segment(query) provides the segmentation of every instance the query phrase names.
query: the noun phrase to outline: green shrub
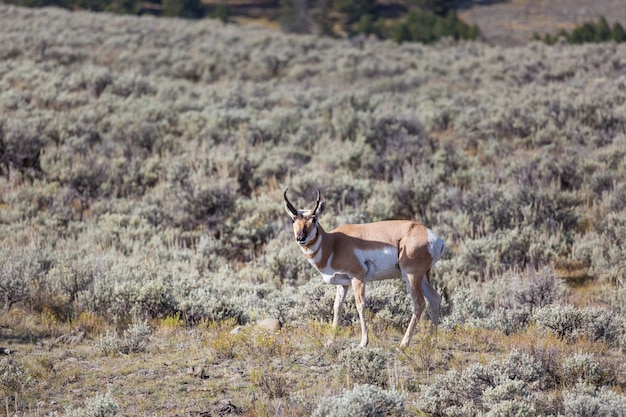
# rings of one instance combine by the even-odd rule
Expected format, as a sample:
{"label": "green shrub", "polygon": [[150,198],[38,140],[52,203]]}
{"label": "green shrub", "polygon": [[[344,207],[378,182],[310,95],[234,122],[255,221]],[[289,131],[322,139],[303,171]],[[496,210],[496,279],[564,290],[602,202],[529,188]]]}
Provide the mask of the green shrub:
{"label": "green shrub", "polygon": [[401,22],[395,25],[393,32],[393,39],[399,43],[407,41],[418,42],[429,44],[446,37],[457,39],[463,39],[474,40],[478,38],[480,34],[478,27],[474,25],[470,25],[459,19],[455,10],[451,10],[444,16],[439,16],[429,10],[419,9],[412,9]]}
{"label": "green shrub", "polygon": [[92,282],[77,293],[76,298],[78,311],[92,311],[110,317],[123,320],[133,316],[144,318],[163,318],[173,313],[177,307],[177,302],[173,288],[173,276],[171,271],[158,265],[155,259],[140,257],[129,257],[117,256],[112,259],[106,256],[96,259],[91,259],[93,263],[87,266],[89,272],[93,273]]}
{"label": "green shrub", "polygon": [[533,227],[527,226],[521,229],[517,228],[505,229],[476,239],[468,238],[461,242],[456,256],[444,265],[438,266],[435,271],[440,268],[450,270],[457,274],[479,281],[491,279],[512,269],[518,269],[537,268],[541,265],[548,264],[555,256],[556,239],[544,240],[538,235]]}
{"label": "green shrub", "polygon": [[546,370],[536,358],[524,352],[517,350],[513,350],[500,364],[500,366],[493,365],[502,371],[504,380],[508,379],[524,381],[529,389],[542,389],[546,387]]}
{"label": "green shrub", "polygon": [[[169,217],[173,219],[174,225],[187,230],[192,230],[200,226],[204,226],[215,233],[224,228],[224,222],[233,209],[237,188],[236,182],[231,179],[215,177],[214,170],[218,167],[211,166],[214,161],[210,161],[206,171],[198,170],[190,172],[186,166],[178,166],[170,175],[170,184],[176,197],[176,201],[168,200]],[[207,181],[207,176],[213,177],[213,181]]]}
{"label": "green shrub", "polygon": [[538,270],[532,268],[524,272],[509,271],[484,283],[475,285],[472,289],[466,288],[456,289],[452,295],[450,300],[452,307],[451,313],[444,315],[442,322],[445,326],[452,327],[458,324],[465,324],[474,327],[482,327],[499,330],[508,335],[525,329],[533,317],[533,311],[539,308],[550,305],[565,298],[566,291],[563,282],[557,278],[552,270],[546,266]]}

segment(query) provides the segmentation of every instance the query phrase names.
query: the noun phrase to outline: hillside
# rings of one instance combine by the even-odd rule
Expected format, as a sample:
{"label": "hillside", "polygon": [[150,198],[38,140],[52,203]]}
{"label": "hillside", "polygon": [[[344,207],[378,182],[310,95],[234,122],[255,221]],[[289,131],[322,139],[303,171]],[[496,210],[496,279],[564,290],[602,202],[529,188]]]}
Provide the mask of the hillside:
{"label": "hillside", "polygon": [[[626,9],[622,0],[599,0],[591,2],[587,0],[514,0],[502,1],[460,0],[456,2],[460,18],[467,22],[480,28],[482,39],[491,44],[503,46],[518,46],[526,44],[531,40],[534,33],[544,33],[555,34],[561,29],[571,31],[575,26],[604,17],[611,23],[618,22],[626,27]],[[218,5],[226,5],[231,12],[233,20],[243,24],[261,25],[279,30],[280,10],[279,4],[270,2],[249,0],[204,0],[203,3],[213,11]],[[396,17],[410,9],[410,2],[399,0],[395,1],[378,1],[378,6],[381,10],[381,14]],[[385,8],[397,11],[395,13]]]}
{"label": "hillside", "polygon": [[[473,42],[430,46],[285,35],[261,28],[225,25],[215,20],[189,21],[0,6],[0,272],[0,346],[14,352],[0,358],[0,396],[10,415],[195,415],[304,416],[348,409],[340,404],[378,404],[389,415],[613,415],[626,412],[626,286],[626,44],[601,44],[580,46],[532,44],[509,48]],[[446,296],[436,337],[423,322],[408,349],[397,348],[410,317],[410,303],[400,279],[369,285],[366,294],[371,346],[356,350],[360,334],[353,298],[346,300],[345,329],[331,329],[334,286],[324,285],[297,248],[281,198],[287,186],[297,207],[311,207],[318,187],[328,203],[320,222],[328,230],[345,223],[407,218],[425,223],[445,239],[447,251],[432,272],[435,287]],[[268,317],[280,320],[281,330],[264,331],[254,323]]]}
{"label": "hillside", "polygon": [[547,33],[556,34],[560,28],[569,31],[577,25],[603,17],[612,23],[617,22],[626,25],[626,8],[622,0],[601,0],[590,2],[586,0],[514,0],[502,2],[485,2],[486,4],[473,4],[460,12],[461,17],[468,22],[479,26],[484,37],[488,42],[500,45],[524,45],[532,38],[533,33]]}

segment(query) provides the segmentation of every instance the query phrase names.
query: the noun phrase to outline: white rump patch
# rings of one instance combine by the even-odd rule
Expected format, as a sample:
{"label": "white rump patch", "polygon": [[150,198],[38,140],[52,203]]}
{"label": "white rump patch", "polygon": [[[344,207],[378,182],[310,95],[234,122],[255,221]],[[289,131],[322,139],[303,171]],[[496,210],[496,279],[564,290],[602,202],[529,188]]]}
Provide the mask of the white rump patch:
{"label": "white rump patch", "polygon": [[428,250],[432,257],[431,268],[433,267],[436,262],[440,259],[443,254],[445,250],[445,242],[436,234],[432,230],[428,229]]}

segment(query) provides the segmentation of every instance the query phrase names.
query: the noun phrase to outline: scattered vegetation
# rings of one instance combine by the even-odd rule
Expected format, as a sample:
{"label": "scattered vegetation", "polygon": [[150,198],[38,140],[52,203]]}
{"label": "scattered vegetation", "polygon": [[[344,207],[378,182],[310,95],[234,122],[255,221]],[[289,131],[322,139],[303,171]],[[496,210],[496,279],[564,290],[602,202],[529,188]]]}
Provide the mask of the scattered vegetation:
{"label": "scattered vegetation", "polygon": [[115,354],[126,354],[146,352],[149,344],[151,331],[149,327],[144,323],[138,323],[133,325],[128,329],[124,331],[122,337],[108,331],[100,339],[98,346],[101,352],[106,355]]}
{"label": "scattered vegetation", "polygon": [[111,395],[109,391],[104,395],[98,394],[94,397],[87,400],[83,408],[73,409],[71,408],[66,411],[65,417],[112,417],[117,415],[119,408],[115,400]]}
{"label": "scattered vegetation", "polygon": [[[399,22],[393,25],[391,30],[392,34],[391,38],[399,43],[407,41],[429,44],[448,38],[456,40],[462,39],[467,40],[476,40],[481,33],[477,25],[469,25],[459,18],[455,10],[448,11],[446,15],[440,16],[427,9],[421,9],[417,8],[409,11],[405,17]],[[374,33],[381,38],[388,38],[384,31],[376,31],[371,29],[367,20],[362,20],[359,27],[360,32],[369,33]]]}
{"label": "scattered vegetation", "polygon": [[233,4],[229,6],[225,1],[175,0],[155,0],[143,2],[135,0],[4,0],[3,3],[32,7],[58,6],[64,8],[135,15],[148,13],[166,17],[180,17],[190,19],[209,17],[218,19],[225,23],[234,21],[235,16],[258,15],[260,9],[263,17],[278,21],[282,30],[287,33],[309,34],[313,33],[335,37],[341,36],[374,35],[381,39],[392,39],[398,42],[410,41],[415,42],[432,43],[443,38],[476,40],[480,33],[478,26],[464,23],[457,15],[455,2],[448,0],[416,0],[391,5],[373,0],[317,0],[313,1],[287,0],[265,3]]}
{"label": "scattered vegetation", "polygon": [[[91,413],[90,409],[134,415],[175,414],[321,415],[351,403],[361,415],[490,414],[614,415],[624,409],[625,290],[626,176],[626,51],[623,43],[549,46],[541,43],[509,49],[473,42],[432,46],[374,40],[358,44],[346,40],[286,35],[255,28],[234,27],[215,20],[189,21],[0,6],[0,338],[14,354],[2,360],[2,403],[21,413]],[[400,279],[368,286],[367,314],[372,337],[370,350],[353,350],[359,331],[353,300],[348,298],[343,318],[347,329],[331,329],[334,288],[323,284],[295,246],[280,198],[288,186],[298,206],[307,207],[319,187],[329,203],[321,222],[329,229],[344,223],[407,217],[425,222],[446,240],[447,253],[433,271],[433,282],[446,296],[437,334],[421,325],[410,349],[396,350],[410,316],[410,302]],[[254,326],[265,317],[277,317],[282,328],[273,333]]]}
{"label": "scattered vegetation", "polygon": [[555,35],[551,35],[547,33],[542,35],[535,33],[532,40],[542,41],[548,44],[555,44],[560,38],[571,44],[596,43],[613,41],[617,43],[626,42],[626,31],[620,23],[616,21],[610,26],[605,18],[601,17],[596,22],[590,21],[576,27],[570,32],[562,29]]}

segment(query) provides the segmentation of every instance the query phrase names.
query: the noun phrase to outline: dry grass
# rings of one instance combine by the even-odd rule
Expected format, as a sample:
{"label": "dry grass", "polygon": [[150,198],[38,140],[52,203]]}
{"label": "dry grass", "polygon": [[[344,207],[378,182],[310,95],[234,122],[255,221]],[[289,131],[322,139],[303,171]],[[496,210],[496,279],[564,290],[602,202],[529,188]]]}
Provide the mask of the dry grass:
{"label": "dry grass", "polygon": [[[5,341],[13,352],[12,358],[22,365],[34,382],[18,399],[18,409],[26,415],[43,416],[55,412],[62,414],[67,407],[81,407],[87,399],[109,391],[125,415],[245,415],[249,416],[310,415],[321,398],[340,393],[350,383],[337,370],[342,365],[338,360],[341,351],[357,345],[359,336],[358,325],[335,331],[332,326],[311,322],[269,334],[250,325],[233,334],[234,324],[230,322],[185,328],[172,318],[152,323],[152,339],[147,352],[127,355],[103,355],[97,347],[99,334],[108,327],[101,325],[91,328],[84,339],[75,344],[54,344],[54,338],[46,335],[50,330],[33,324],[41,322],[39,318],[23,315],[16,321],[16,311],[0,315],[4,335],[9,322],[14,333],[38,334],[36,339],[13,338]],[[411,346],[402,350],[397,347],[402,333],[392,328],[382,329],[370,348],[381,349],[389,359],[387,365],[388,385],[407,394],[408,415],[416,415],[419,410],[411,408],[417,397],[420,384],[428,383],[436,375],[454,369],[461,371],[472,362],[484,364],[507,355],[516,349],[544,359],[546,367],[556,367],[561,360],[580,352],[592,353],[618,369],[622,355],[603,344],[580,340],[576,343],[567,343],[553,336],[537,332],[534,328],[507,336],[497,331],[464,327],[451,329],[439,328],[436,334],[430,332],[430,326],[425,321],[418,329]],[[626,383],[624,375],[616,374],[615,388],[622,391]],[[59,325],[54,332],[76,330],[76,325]]]}

